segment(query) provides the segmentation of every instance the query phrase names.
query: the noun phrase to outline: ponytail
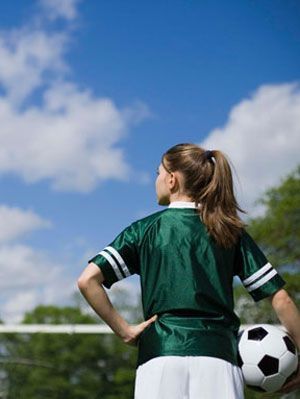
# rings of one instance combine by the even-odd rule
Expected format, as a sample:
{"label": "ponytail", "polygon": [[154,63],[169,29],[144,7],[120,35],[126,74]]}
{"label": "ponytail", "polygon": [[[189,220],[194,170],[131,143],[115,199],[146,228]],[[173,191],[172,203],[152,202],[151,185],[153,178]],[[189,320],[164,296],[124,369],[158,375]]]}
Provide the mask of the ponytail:
{"label": "ponytail", "polygon": [[229,162],[224,154],[219,150],[206,151],[200,147],[193,144],[178,144],[167,151],[163,156],[162,161],[166,162],[170,170],[174,172],[178,171],[182,173],[184,186],[182,190],[198,204],[198,212],[209,233],[215,240],[217,244],[225,248],[230,248],[236,243],[241,233],[244,224],[238,215],[238,211],[245,213],[238,205],[234,195],[232,174]]}
{"label": "ponytail", "polygon": [[240,234],[244,224],[238,216],[237,211],[244,212],[238,205],[234,194],[231,168],[224,154],[221,151],[215,150],[211,152],[214,159],[214,165],[211,179],[207,185],[201,190],[195,201],[201,204],[200,213],[203,222],[207,227],[208,231],[222,247],[231,247],[237,240]]}

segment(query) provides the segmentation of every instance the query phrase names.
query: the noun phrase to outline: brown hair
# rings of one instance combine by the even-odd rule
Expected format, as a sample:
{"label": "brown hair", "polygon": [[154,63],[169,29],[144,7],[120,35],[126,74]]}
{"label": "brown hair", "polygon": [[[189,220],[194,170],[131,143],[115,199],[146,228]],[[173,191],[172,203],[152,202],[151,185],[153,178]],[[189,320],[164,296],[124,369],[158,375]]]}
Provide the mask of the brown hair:
{"label": "brown hair", "polygon": [[206,151],[197,145],[188,143],[184,143],[173,146],[162,155],[162,164],[168,172],[180,171],[183,176],[183,191],[187,195],[196,203],[199,214],[209,233],[221,247],[231,248],[237,241],[241,233],[244,224],[238,215],[238,211],[245,213],[238,205],[234,194],[232,174],[229,162],[224,154],[220,150]]}

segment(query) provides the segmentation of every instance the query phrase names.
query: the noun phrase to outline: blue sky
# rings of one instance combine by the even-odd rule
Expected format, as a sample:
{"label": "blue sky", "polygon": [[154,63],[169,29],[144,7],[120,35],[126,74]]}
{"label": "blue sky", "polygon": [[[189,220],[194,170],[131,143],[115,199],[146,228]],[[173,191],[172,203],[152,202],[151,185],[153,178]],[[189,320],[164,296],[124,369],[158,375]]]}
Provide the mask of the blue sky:
{"label": "blue sky", "polygon": [[[18,2],[14,0],[0,3],[0,186],[1,193],[0,213],[3,229],[0,239],[0,257],[2,320],[20,322],[23,313],[40,303],[69,303],[76,289],[76,280],[89,257],[109,243],[120,231],[134,220],[158,210],[154,187],[155,171],[164,150],[179,142],[195,142],[209,149],[221,149],[230,157],[237,171],[237,193],[240,203],[253,215],[263,211],[253,203],[267,188],[278,183],[299,162],[300,113],[299,71],[300,67],[300,4],[296,1],[176,1],[105,1],[47,0]],[[119,284],[123,289],[136,290],[138,282],[135,276]]]}

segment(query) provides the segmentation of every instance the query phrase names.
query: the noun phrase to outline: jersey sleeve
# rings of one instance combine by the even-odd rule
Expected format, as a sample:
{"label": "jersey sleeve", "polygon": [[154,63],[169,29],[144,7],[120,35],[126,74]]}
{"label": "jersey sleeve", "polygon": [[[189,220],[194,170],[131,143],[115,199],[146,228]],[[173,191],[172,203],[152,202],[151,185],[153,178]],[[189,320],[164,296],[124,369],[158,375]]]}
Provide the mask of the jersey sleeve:
{"label": "jersey sleeve", "polygon": [[285,285],[285,282],[269,262],[264,254],[249,234],[245,231],[243,231],[238,248],[237,259],[237,273],[240,278],[242,283],[252,297],[256,302],[273,294]]}
{"label": "jersey sleeve", "polygon": [[103,284],[106,288],[110,288],[114,283],[134,274],[139,274],[138,240],[138,232],[136,227],[132,224],[121,232],[113,241],[94,257],[89,260],[89,263],[92,262],[96,264],[102,271],[104,278]]}

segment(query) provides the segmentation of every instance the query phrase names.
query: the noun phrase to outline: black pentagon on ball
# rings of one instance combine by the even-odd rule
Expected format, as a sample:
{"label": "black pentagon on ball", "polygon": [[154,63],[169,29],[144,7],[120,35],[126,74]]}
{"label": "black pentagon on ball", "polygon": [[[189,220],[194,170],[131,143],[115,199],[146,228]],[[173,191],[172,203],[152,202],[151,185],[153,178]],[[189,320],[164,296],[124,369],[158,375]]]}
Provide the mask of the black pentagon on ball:
{"label": "black pentagon on ball", "polygon": [[283,337],[283,339],[285,342],[287,348],[291,353],[296,354],[296,348],[291,339],[287,336]]}
{"label": "black pentagon on ball", "polygon": [[248,331],[248,339],[251,340],[259,341],[263,340],[263,338],[269,333],[262,327],[256,327],[258,328],[254,328]]}
{"label": "black pentagon on ball", "polygon": [[259,362],[258,366],[265,376],[269,376],[278,373],[279,367],[279,359],[277,359],[271,356],[267,355],[266,354],[260,362]]}

